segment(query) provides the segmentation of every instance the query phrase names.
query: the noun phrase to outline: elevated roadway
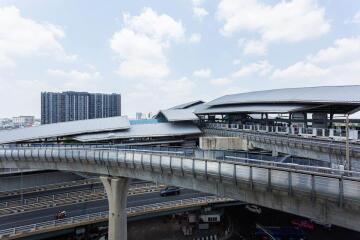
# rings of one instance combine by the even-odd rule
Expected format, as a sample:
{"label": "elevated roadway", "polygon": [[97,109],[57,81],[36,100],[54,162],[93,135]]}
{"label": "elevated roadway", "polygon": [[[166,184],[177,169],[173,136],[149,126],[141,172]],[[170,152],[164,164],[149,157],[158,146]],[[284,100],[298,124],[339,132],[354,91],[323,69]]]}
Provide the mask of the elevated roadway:
{"label": "elevated roadway", "polygon": [[[4,201],[0,202],[0,217],[21,213],[33,211],[46,208],[66,206],[83,202],[99,201],[107,198],[105,190],[101,187],[87,190],[80,190],[61,193],[50,195],[43,195],[38,197],[28,198],[24,198],[23,201],[19,200],[8,201]],[[162,188],[166,187],[164,185],[148,184],[138,184],[136,185],[131,185],[128,194],[129,196],[138,195],[155,192],[159,192]]]}
{"label": "elevated roadway", "polygon": [[[54,220],[55,215],[60,211],[67,210],[67,217],[75,217],[81,215],[100,212],[108,210],[108,202],[105,198],[96,200],[79,202],[67,205],[59,205],[61,206],[54,205],[47,207],[49,208],[34,209],[30,211],[19,212],[11,214],[5,215],[0,215],[0,230],[32,224],[41,222]],[[164,197],[160,196],[159,192],[149,192],[141,194],[133,195],[129,195],[127,207],[141,206],[151,204],[162,203],[170,201],[177,200],[199,197],[209,196],[209,194],[198,192],[193,190],[183,189],[180,195]]]}
{"label": "elevated roadway", "polygon": [[0,159],[1,167],[6,167],[10,165],[23,168],[74,170],[112,176],[135,178],[183,187],[230,198],[279,210],[333,224],[355,230],[360,231],[360,176],[357,172],[337,171],[332,169],[264,162],[255,162],[248,159],[233,161],[198,159],[180,156],[170,153],[153,153],[148,151],[107,149],[75,148],[29,148],[20,147],[0,149]]}
{"label": "elevated roadway", "polygon": [[[14,239],[17,237],[35,235],[47,232],[57,231],[98,222],[103,222],[107,220],[108,202],[105,199],[101,200],[86,202],[81,202],[66,206],[51,206],[45,209],[39,209],[29,212],[22,212],[15,214],[4,216],[0,216],[0,239]],[[232,201],[231,199],[208,196],[208,194],[196,192],[192,190],[183,189],[180,195],[161,197],[158,192],[151,192],[135,195],[130,195],[127,206],[129,211],[128,216],[132,218],[140,219],[149,216],[156,216],[163,213],[166,214],[172,213],[178,210],[185,210],[191,207],[206,205],[208,203],[212,203]],[[63,210],[67,210],[67,217],[63,220],[54,220],[54,216],[57,212]],[[99,216],[100,213],[101,218],[94,218],[94,216]]]}

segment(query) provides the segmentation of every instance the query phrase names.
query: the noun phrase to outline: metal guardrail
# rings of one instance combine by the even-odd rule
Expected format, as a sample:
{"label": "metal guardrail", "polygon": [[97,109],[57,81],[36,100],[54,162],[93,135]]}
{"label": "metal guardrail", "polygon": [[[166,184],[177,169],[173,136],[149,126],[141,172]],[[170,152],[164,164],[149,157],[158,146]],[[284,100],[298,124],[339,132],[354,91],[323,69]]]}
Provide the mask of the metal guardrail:
{"label": "metal guardrail", "polygon": [[[40,232],[46,232],[53,231],[59,229],[63,229],[68,228],[74,226],[84,225],[97,222],[106,221],[108,216],[108,212],[99,212],[95,213],[89,214],[66,218],[61,220],[56,220],[33,224],[2,230],[0,230],[0,239],[13,239],[21,237],[26,236],[37,234]],[[141,206],[131,207],[127,208],[128,217],[130,217],[157,212],[161,212],[165,211],[172,210],[194,206],[199,206],[206,205],[210,203],[216,203],[220,202],[233,201],[232,199],[212,196],[202,197],[179,200],[172,201],[160,203],[150,204]]]}
{"label": "metal guardrail", "polygon": [[[316,137],[317,139],[328,140],[332,140],[345,141],[346,137],[346,130],[337,128],[320,128],[287,126],[285,125],[271,125],[251,124],[253,125],[245,124],[246,125],[238,124],[216,123],[203,123],[202,125],[206,127],[213,128],[222,128],[239,130],[246,131],[250,131],[275,134],[282,134],[282,135],[286,134],[294,136],[307,137]],[[349,137],[351,141],[356,141],[360,139],[360,130],[354,129],[349,129]]]}
{"label": "metal guardrail", "polygon": [[157,174],[172,174],[184,177],[201,178],[211,181],[221,182],[223,181],[235,185],[242,184],[251,189],[255,189],[259,187],[284,191],[288,194],[293,195],[308,195],[311,199],[322,198],[336,202],[342,205],[344,201],[350,201],[356,204],[360,204],[360,172],[338,170],[329,168],[314,167],[291,164],[283,164],[277,165],[272,162],[264,161],[248,161],[252,159],[244,159],[244,161],[203,159],[192,158],[164,153],[160,154],[140,151],[109,149],[91,149],[23,148],[19,148],[10,149],[0,149],[0,159],[13,162],[22,161],[30,163],[39,163],[44,162],[47,166],[65,164],[75,162],[90,166],[93,165],[119,168],[136,169],[149,172],[153,172]]}
{"label": "metal guardrail", "polygon": [[[67,205],[82,202],[96,201],[106,199],[107,195],[104,188],[99,188],[88,191],[77,191],[68,193],[64,193],[41,197],[36,198],[24,199],[25,203],[23,205],[20,201],[10,202],[5,202],[0,204],[0,205],[4,206],[0,210],[0,217],[31,211],[42,209]],[[129,196],[142,194],[154,192],[159,192],[166,185],[148,184],[138,184],[140,185],[131,186],[128,193]]]}
{"label": "metal guardrail", "polygon": [[21,172],[24,173],[37,171],[39,170],[33,169],[26,169],[10,168],[0,168],[0,175],[8,174],[21,173]]}
{"label": "metal guardrail", "polygon": [[[339,149],[345,151],[345,142],[331,140],[327,140],[314,138],[298,137],[294,135],[278,134],[271,133],[267,132],[261,132],[241,130],[237,129],[227,128],[219,126],[211,126],[204,128],[205,132],[210,129],[210,133],[216,133],[221,135],[221,132],[217,131],[224,131],[223,134],[225,136],[230,136],[228,135],[236,136],[236,134],[240,134],[244,135],[255,138],[260,137],[264,140],[269,140],[278,141],[284,139],[289,143],[293,143],[299,145],[303,145],[305,144],[314,146],[318,146],[326,148]],[[360,144],[352,142],[350,144],[350,151],[360,152]],[[212,129],[218,132],[211,132]]]}
{"label": "metal guardrail", "polygon": [[28,147],[56,148],[77,149],[87,149],[91,148],[100,149],[105,149],[103,148],[110,149],[124,150],[133,151],[139,151],[157,153],[164,153],[164,152],[173,154],[177,155],[194,156],[195,148],[188,147],[166,146],[146,146],[138,145],[134,146],[130,145],[112,144],[95,144],[89,143],[83,144],[79,143],[75,144],[58,144],[36,143],[24,143],[22,144],[4,144],[0,145],[0,148]]}

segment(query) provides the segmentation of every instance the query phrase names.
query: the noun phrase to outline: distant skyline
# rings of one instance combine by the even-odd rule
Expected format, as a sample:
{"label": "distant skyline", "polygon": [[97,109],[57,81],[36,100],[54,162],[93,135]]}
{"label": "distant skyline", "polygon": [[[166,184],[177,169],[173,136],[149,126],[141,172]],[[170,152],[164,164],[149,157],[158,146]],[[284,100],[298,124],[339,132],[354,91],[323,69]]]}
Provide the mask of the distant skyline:
{"label": "distant skyline", "polygon": [[152,112],[193,100],[207,101],[226,94],[276,88],[328,85],[360,84],[360,0],[339,1],[335,0],[224,0],[121,1],[53,0],[0,0],[0,118],[24,115],[33,115],[40,117],[41,92],[82,91],[121,94],[123,114],[135,117],[136,112]]}

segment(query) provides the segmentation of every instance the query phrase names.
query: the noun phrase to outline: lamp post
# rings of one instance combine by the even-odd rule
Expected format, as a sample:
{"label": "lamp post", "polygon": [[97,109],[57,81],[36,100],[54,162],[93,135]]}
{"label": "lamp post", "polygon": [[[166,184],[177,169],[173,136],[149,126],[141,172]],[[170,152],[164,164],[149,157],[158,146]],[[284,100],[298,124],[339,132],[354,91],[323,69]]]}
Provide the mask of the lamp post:
{"label": "lamp post", "polygon": [[347,114],[346,117],[346,160],[345,165],[347,170],[351,170],[350,154],[349,143],[349,114]]}

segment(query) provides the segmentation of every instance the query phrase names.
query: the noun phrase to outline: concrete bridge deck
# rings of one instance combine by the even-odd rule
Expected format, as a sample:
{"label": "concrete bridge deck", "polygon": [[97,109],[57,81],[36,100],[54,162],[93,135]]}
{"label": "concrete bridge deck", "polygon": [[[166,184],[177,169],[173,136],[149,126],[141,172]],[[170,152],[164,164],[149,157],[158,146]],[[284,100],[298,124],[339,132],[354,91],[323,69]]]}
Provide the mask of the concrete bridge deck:
{"label": "concrete bridge deck", "polygon": [[333,224],[355,230],[360,231],[360,177],[358,172],[337,171],[333,169],[293,165],[279,165],[269,162],[250,163],[235,161],[200,159],[185,157],[170,153],[153,153],[148,151],[130,150],[78,148],[36,148],[16,147],[18,148],[0,148],[0,167],[11,167],[45,169],[68,170],[95,173],[105,175],[135,178],[183,187],[222,196],[271,208]]}

